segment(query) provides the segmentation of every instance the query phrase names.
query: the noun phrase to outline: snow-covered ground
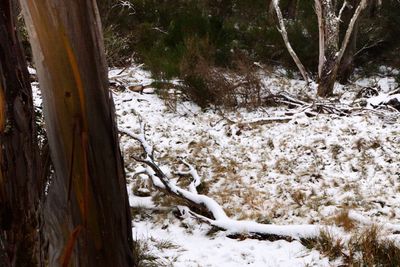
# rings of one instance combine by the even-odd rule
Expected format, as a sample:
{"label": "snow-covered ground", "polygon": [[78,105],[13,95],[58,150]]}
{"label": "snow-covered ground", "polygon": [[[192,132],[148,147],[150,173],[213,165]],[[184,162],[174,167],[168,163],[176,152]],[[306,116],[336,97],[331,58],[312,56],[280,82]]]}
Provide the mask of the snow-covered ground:
{"label": "snow-covered ground", "polygon": [[[203,180],[202,193],[211,197],[219,203],[231,218],[270,224],[321,224],[332,225],[336,215],[345,210],[369,222],[395,225],[400,223],[400,124],[399,113],[362,110],[349,116],[325,115],[310,117],[300,112],[287,122],[254,123],[266,118],[287,116],[287,107],[263,107],[251,112],[244,110],[222,113],[211,109],[203,111],[193,103],[186,101],[174,101],[176,91],[169,90],[169,100],[165,101],[152,89],[145,89],[145,94],[140,94],[129,90],[113,92],[120,129],[135,131],[139,129],[138,117],[141,117],[146,126],[146,137],[154,146],[156,159],[166,173],[173,175],[185,167],[178,160],[183,158],[195,166]],[[160,264],[179,266],[328,266],[336,265],[317,251],[308,249],[297,241],[262,241],[251,239],[240,240],[228,238],[223,232],[212,233],[210,227],[197,221],[183,221],[174,216],[171,208],[174,203],[161,197],[143,176],[133,176],[140,167],[129,155],[139,156],[141,152],[138,143],[124,136],[121,141],[127,167],[130,201],[136,212],[133,230],[135,238],[145,240],[150,250],[160,257]],[[356,84],[364,86],[373,86],[372,82],[381,87],[379,96],[370,99],[366,108],[376,106],[388,99],[388,93],[398,85],[391,77],[358,80]],[[131,68],[118,75],[121,70],[110,70],[110,78],[121,81],[126,85],[151,84],[150,75],[139,68]],[[304,83],[295,80],[282,82],[282,78],[265,78],[264,82],[270,91],[288,91],[292,93],[304,91]],[[345,104],[353,103],[358,86],[348,87],[338,86],[337,91]],[[133,194],[138,191],[150,193],[153,197],[138,197]],[[176,183],[184,183],[185,178],[180,178]],[[311,95],[315,92],[304,92]],[[165,247],[159,244],[170,244]]]}
{"label": "snow-covered ground", "polygon": [[[391,99],[400,99],[399,93],[389,94],[399,86],[391,76],[394,72],[383,68],[381,76],[359,79],[351,86],[337,86],[336,91],[341,104],[356,106],[359,100],[355,97],[362,87],[372,87],[379,94],[368,99],[364,106],[348,116],[320,114],[311,118],[299,109],[289,109],[285,107],[264,107],[251,111],[243,109],[229,112],[223,112],[210,109],[204,111],[192,102],[181,100],[174,89],[158,92],[152,88],[146,88],[143,95],[129,90],[113,90],[119,129],[134,132],[139,131],[139,120],[144,121],[147,140],[155,147],[155,157],[164,172],[173,177],[179,177],[173,182],[184,187],[188,185],[188,178],[175,175],[186,168],[179,159],[184,159],[196,168],[202,179],[202,185],[199,193],[209,196],[219,203],[230,218],[240,220],[248,220],[264,224],[291,225],[333,225],[337,216],[345,211],[355,221],[364,225],[377,224],[400,233],[400,113],[393,109],[388,111],[377,108]],[[226,233],[191,218],[178,218],[175,206],[180,205],[151,187],[151,182],[142,175],[134,175],[143,168],[130,156],[139,156],[142,152],[138,143],[124,134],[121,138],[121,146],[125,159],[128,181],[128,191],[133,213],[133,237],[139,240],[147,254],[155,256],[153,262],[157,266],[340,266],[340,260],[332,261],[315,249],[306,248],[298,241],[271,241],[241,238],[229,238]],[[270,92],[288,92],[295,96],[300,94],[305,98],[315,96],[315,88],[307,91],[303,81],[283,79],[279,74],[263,78],[263,83]],[[136,66],[125,70],[110,70],[109,75],[112,80],[121,82],[124,86],[147,85],[153,81],[148,73]],[[41,105],[37,84],[33,82],[35,106]],[[272,118],[289,118],[284,120],[265,122]]]}

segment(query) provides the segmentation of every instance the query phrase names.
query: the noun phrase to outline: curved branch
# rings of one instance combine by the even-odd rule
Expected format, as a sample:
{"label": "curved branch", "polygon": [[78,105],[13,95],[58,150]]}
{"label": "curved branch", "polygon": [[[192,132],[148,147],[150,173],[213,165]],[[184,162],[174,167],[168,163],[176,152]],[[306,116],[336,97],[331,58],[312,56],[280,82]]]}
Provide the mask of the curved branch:
{"label": "curved branch", "polygon": [[361,1],[351,19],[348,27],[340,49],[338,54],[337,61],[338,62],[340,62],[347,47],[350,41],[351,36],[356,22],[360,15],[363,9],[365,9],[367,5],[367,0],[361,0]]}
{"label": "curved branch", "polygon": [[304,66],[294,50],[290,44],[283,17],[281,11],[279,7],[279,1],[277,0],[273,0],[273,5],[275,9],[277,16],[279,25],[278,30],[280,33],[284,41],[286,47],[289,53],[294,61],[300,72],[303,78],[306,82],[308,85],[309,83],[309,76]]}

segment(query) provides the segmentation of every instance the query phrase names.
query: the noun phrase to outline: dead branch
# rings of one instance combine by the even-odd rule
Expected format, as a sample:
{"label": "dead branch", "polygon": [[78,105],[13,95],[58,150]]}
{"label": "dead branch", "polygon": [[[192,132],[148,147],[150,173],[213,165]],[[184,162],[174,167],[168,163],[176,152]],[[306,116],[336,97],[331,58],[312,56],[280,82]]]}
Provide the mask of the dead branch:
{"label": "dead branch", "polygon": [[[216,201],[209,197],[204,195],[198,194],[196,188],[201,183],[201,179],[196,170],[192,165],[183,160],[182,162],[189,170],[180,173],[192,175],[193,180],[189,186],[189,190],[185,190],[174,183],[161,169],[155,161],[153,155],[153,148],[147,141],[143,132],[136,134],[126,130],[122,130],[121,132],[131,137],[140,143],[144,153],[142,158],[132,157],[147,166],[146,171],[140,173],[146,173],[151,180],[156,189],[162,190],[182,201],[189,207],[177,207],[183,217],[190,217],[218,228],[226,231],[228,236],[233,237],[244,234],[250,237],[272,240],[282,239],[289,240],[317,237],[324,226],[318,225],[271,225],[257,223],[253,221],[240,221],[229,218],[221,206]],[[339,229],[330,227],[335,231],[340,231]],[[142,131],[145,126],[141,126]]]}
{"label": "dead branch", "polygon": [[346,7],[349,5],[347,1],[345,0],[341,8],[337,17],[338,20],[341,21],[342,15]]}
{"label": "dead branch", "polygon": [[[282,239],[288,241],[309,239],[318,237],[322,229],[339,235],[346,235],[341,229],[335,226],[317,225],[279,225],[263,224],[252,221],[235,220],[228,217],[223,209],[216,201],[209,197],[198,193],[196,188],[201,184],[201,178],[194,166],[182,159],[181,161],[188,169],[178,171],[178,175],[190,175],[192,180],[189,186],[189,190],[184,189],[179,186],[164,173],[154,159],[153,148],[146,140],[144,130],[144,126],[141,122],[140,133],[138,134],[123,129],[121,132],[139,142],[144,152],[141,158],[131,156],[148,167],[139,174],[146,174],[150,179],[154,187],[165,192],[183,202],[186,206],[177,206],[182,218],[191,218],[210,225],[218,229],[225,231],[228,237],[235,238],[243,238],[247,237],[273,241]],[[392,225],[386,224],[386,229],[397,232],[399,228]],[[302,101],[294,99],[297,103]],[[327,105],[326,108],[334,108]]]}

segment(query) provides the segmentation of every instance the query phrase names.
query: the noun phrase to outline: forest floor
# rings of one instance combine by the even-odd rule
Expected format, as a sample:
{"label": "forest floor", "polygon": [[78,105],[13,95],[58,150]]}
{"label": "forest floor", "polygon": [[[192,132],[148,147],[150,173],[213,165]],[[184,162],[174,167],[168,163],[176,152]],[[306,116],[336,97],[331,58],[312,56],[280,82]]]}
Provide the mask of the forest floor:
{"label": "forest floor", "polygon": [[[146,137],[155,148],[155,157],[162,169],[172,177],[185,168],[178,159],[183,158],[195,167],[202,178],[201,192],[217,201],[231,218],[242,220],[252,220],[260,223],[285,225],[294,224],[310,224],[337,225],[350,233],[372,223],[384,227],[400,224],[400,112],[394,109],[376,108],[398,85],[384,67],[381,75],[365,79],[358,79],[350,86],[337,86],[335,102],[351,106],[358,101],[357,94],[368,87],[376,89],[379,95],[364,99],[368,105],[349,115],[321,114],[311,117],[301,110],[291,109],[284,105],[272,107],[265,106],[252,111],[241,109],[230,111],[202,110],[192,102],[177,99],[175,89],[161,93],[149,88],[141,94],[127,90],[114,92],[114,96],[120,129],[139,130],[139,116],[145,125]],[[253,239],[231,239],[223,231],[216,231],[209,226],[192,219],[181,219],[176,216],[174,200],[151,188],[150,181],[143,175],[133,176],[143,168],[129,156],[140,156],[140,145],[128,137],[122,137],[122,148],[127,166],[130,200],[134,214],[134,237],[144,241],[150,254],[157,255],[158,264],[174,266],[337,266],[343,264],[341,257],[329,257],[322,251],[306,247],[298,241],[289,242],[282,240],[273,242]],[[285,79],[278,76],[264,78],[265,87],[272,93],[288,92],[295,96],[315,96],[315,90],[305,91],[304,82]],[[137,68],[130,68],[118,76],[116,70],[110,71],[110,77],[127,85],[148,84],[152,81],[148,73]],[[289,113],[294,114],[289,120],[256,123],[265,119],[287,117]],[[188,178],[178,176],[176,183],[185,186]]]}
{"label": "forest floor", "polygon": [[[367,87],[376,89],[378,96],[365,97],[366,105],[347,115],[325,114],[309,116],[300,108],[281,105],[270,107],[266,105],[251,111],[244,109],[229,111],[210,109],[202,110],[195,104],[180,98],[175,89],[165,90],[161,93],[155,89],[145,88],[143,94],[129,90],[113,90],[119,128],[135,132],[139,131],[139,118],[144,122],[146,139],[155,147],[155,157],[164,172],[176,178],[175,182],[183,187],[188,185],[188,178],[175,175],[186,168],[179,160],[184,159],[195,167],[202,178],[202,184],[198,191],[212,198],[222,206],[229,217],[239,220],[251,220],[259,223],[284,225],[297,224],[335,225],[349,233],[358,231],[365,226],[376,224],[382,229],[395,229],[400,222],[400,111],[380,105],[398,86],[387,69],[382,67],[382,74],[366,79],[357,79],[349,86],[338,85],[335,89],[335,103],[354,107],[359,99],[356,95]],[[135,175],[144,168],[131,157],[141,155],[140,144],[126,136],[121,136],[121,148],[125,159],[128,181],[128,190],[133,213],[133,235],[147,255],[143,262],[155,266],[337,266],[344,264],[344,259],[306,245],[298,240],[290,242],[283,240],[274,241],[250,239],[244,233],[242,238],[230,238],[226,233],[191,218],[182,219],[177,215],[176,206],[180,204],[152,187],[149,179],[143,175]],[[276,74],[262,79],[269,92],[278,93],[284,92],[303,99],[315,95],[315,89],[307,89],[301,81],[285,79]],[[131,67],[122,72],[118,69],[111,70],[109,74],[111,80],[116,80],[125,86],[146,85],[153,81],[147,72],[138,67]],[[400,240],[398,231],[387,232],[387,237]],[[288,118],[284,120],[265,121],[272,118]]]}

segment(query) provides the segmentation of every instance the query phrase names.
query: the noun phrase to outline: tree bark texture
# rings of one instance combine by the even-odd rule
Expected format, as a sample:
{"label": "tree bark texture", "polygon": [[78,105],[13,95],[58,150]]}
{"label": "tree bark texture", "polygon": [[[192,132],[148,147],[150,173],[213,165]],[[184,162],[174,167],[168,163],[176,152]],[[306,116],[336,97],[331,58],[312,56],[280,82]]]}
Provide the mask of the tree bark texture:
{"label": "tree bark texture", "polygon": [[100,22],[96,4],[91,0],[20,0],[31,42],[40,85],[44,101],[44,115],[55,176],[51,182],[44,209],[45,233],[49,243],[49,266],[133,266],[131,222],[122,158],[120,153],[114,115],[114,107],[108,87],[107,76]]}
{"label": "tree bark texture", "polygon": [[39,200],[41,184],[39,177],[38,155],[39,151],[36,139],[36,134],[34,120],[34,111],[32,99],[32,95],[26,63],[15,28],[13,4],[10,0],[2,0],[0,4],[0,137],[1,148],[0,153],[0,266],[34,266],[38,263],[37,259],[39,243],[36,212]]}
{"label": "tree bark texture", "polygon": [[336,15],[336,1],[328,0],[315,0],[315,8],[317,15],[319,27],[319,44],[320,48],[319,55],[319,61],[318,72],[319,74],[318,95],[324,97],[332,95],[340,64],[344,54],[347,49],[357,21],[362,11],[367,6],[367,0],[361,0],[354,13],[349,21],[343,40],[339,47],[339,33],[343,10],[346,8],[347,3],[346,1],[340,10],[338,15]]}
{"label": "tree bark texture", "polygon": [[335,7],[331,0],[315,0],[316,9],[319,25],[319,38],[320,42],[319,45],[320,49],[319,64],[319,77],[318,96],[329,96],[333,91],[333,87],[336,77],[338,67],[336,62],[337,58],[337,53],[339,49],[339,21],[336,16]]}

